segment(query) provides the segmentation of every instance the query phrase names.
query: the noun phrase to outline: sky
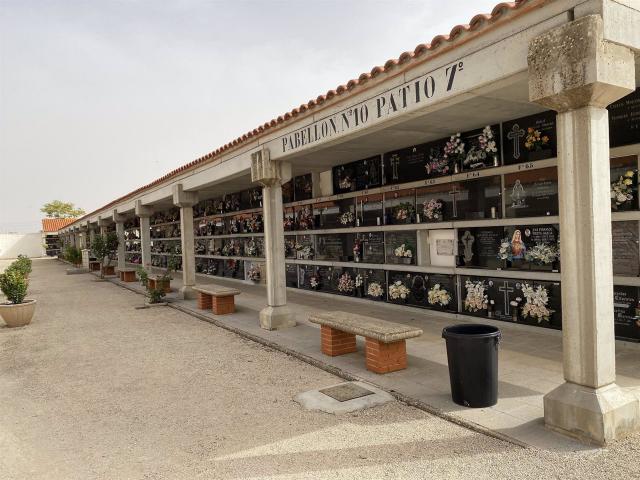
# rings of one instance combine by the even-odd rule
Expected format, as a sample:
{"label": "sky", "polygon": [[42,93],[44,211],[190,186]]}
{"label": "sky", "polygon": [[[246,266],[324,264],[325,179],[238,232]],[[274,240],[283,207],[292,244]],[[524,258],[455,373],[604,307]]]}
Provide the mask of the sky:
{"label": "sky", "polygon": [[403,53],[468,20],[477,13],[489,13],[498,0],[342,0],[236,1],[170,0],[164,1],[108,0],[74,1],[0,0],[0,233],[39,231],[42,204],[55,199],[72,202],[89,212],[234,139],[252,129]]}

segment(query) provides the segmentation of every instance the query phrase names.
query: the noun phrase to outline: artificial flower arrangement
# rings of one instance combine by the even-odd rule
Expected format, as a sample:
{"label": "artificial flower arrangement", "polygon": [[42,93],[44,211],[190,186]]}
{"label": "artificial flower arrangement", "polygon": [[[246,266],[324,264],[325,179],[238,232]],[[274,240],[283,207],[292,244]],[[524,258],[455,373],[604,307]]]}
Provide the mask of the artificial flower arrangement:
{"label": "artificial flower arrangement", "polygon": [[397,281],[389,286],[389,299],[396,300],[400,299],[405,300],[408,296],[410,292],[408,287],[406,287],[401,281]]}
{"label": "artificial flower arrangement", "polygon": [[555,245],[543,243],[535,243],[537,244],[525,252],[525,259],[530,262],[540,265],[547,265],[556,261],[559,257],[560,253],[558,247]]}
{"label": "artificial flower arrangement", "polygon": [[230,232],[233,233],[239,233],[240,229],[240,222],[236,219],[232,219],[230,222]]}
{"label": "artificial flower arrangement", "polygon": [[353,248],[354,261],[359,262],[362,249],[361,246],[361,241],[359,240],[355,240]]}
{"label": "artificial flower arrangement", "polygon": [[526,301],[522,308],[522,313],[525,318],[531,317],[536,319],[539,324],[543,321],[549,321],[551,316],[554,311],[548,308],[548,293],[546,288],[541,285],[534,287],[525,283],[522,287],[522,291]]}
{"label": "artificial flower arrangement", "polygon": [[500,246],[498,251],[497,258],[501,260],[512,261],[513,259],[513,254],[511,241],[507,238],[501,240]]}
{"label": "artificial flower arrangement", "polygon": [[435,284],[428,292],[428,297],[427,299],[429,304],[434,305],[446,306],[450,303],[451,299],[451,295],[446,289],[442,288],[440,284]]}
{"label": "artificial flower arrangement", "polygon": [[635,174],[633,171],[627,170],[618,180],[611,183],[611,190],[610,195],[612,200],[615,204],[616,208],[622,205],[626,205],[634,199],[633,190],[633,178]]}
{"label": "artificial flower arrangement", "polygon": [[497,148],[495,139],[493,131],[490,125],[484,127],[482,134],[478,138],[478,142],[480,149],[484,152],[488,154],[493,154],[497,153]]}
{"label": "artificial flower arrangement", "polygon": [[254,282],[259,282],[261,278],[261,271],[259,267],[260,266],[254,265],[247,271],[247,275],[248,279]]}
{"label": "artificial flower arrangement", "polygon": [[407,248],[406,244],[402,243],[399,247],[395,248],[394,253],[395,256],[401,258],[412,258],[412,250],[408,248]]}
{"label": "artificial flower arrangement", "polygon": [[467,153],[464,159],[464,165],[474,168],[485,166],[485,159],[489,156],[493,156],[495,161],[497,161],[496,156],[497,148],[493,131],[491,126],[486,126],[478,137],[478,146],[472,146]]}
{"label": "artificial flower arrangement", "polygon": [[297,244],[297,254],[299,259],[305,260],[312,259],[314,253],[313,248],[309,245],[304,245]]}
{"label": "artificial flower arrangement", "polygon": [[355,290],[355,285],[354,281],[349,273],[345,272],[339,277],[338,286],[338,291],[345,293],[351,293]]}
{"label": "artificial flower arrangement", "polygon": [[345,177],[340,178],[338,184],[340,189],[343,190],[350,189],[352,186],[352,182],[351,178],[347,175],[343,176]]}
{"label": "artificial flower arrangement", "polygon": [[434,221],[441,220],[442,218],[442,211],[443,203],[436,199],[431,199],[424,202],[423,205],[423,214],[426,219]]}
{"label": "artificial flower arrangement", "polygon": [[307,205],[298,213],[298,228],[301,230],[308,230],[313,228],[314,221],[313,216],[311,209]]}
{"label": "artificial flower arrangement", "polygon": [[465,310],[472,312],[477,312],[488,308],[489,300],[488,296],[486,293],[486,285],[485,281],[472,281],[468,280],[465,282],[466,294],[464,305]]}
{"label": "artificial flower arrangement", "polygon": [[465,145],[462,141],[460,132],[450,137],[449,141],[447,141],[444,147],[444,158],[449,159],[453,161],[463,160],[465,157]]}
{"label": "artificial flower arrangement", "polygon": [[245,251],[245,255],[250,257],[257,256],[258,254],[258,246],[256,241],[252,239],[246,245]]}
{"label": "artificial flower arrangement", "polygon": [[379,282],[372,282],[368,284],[367,294],[370,296],[374,298],[379,298],[383,296],[384,294],[384,290]]}
{"label": "artificial flower arrangement", "polygon": [[414,207],[412,203],[408,202],[403,202],[398,205],[394,207],[394,216],[395,220],[400,221],[405,221],[411,218],[414,212]]}
{"label": "artificial flower arrangement", "polygon": [[294,223],[293,218],[289,216],[285,216],[283,223],[284,228],[286,229],[290,229],[292,228]]}
{"label": "artificial flower arrangement", "polygon": [[542,150],[548,146],[549,141],[549,137],[545,135],[542,135],[540,131],[532,127],[528,127],[524,145],[527,150],[532,151],[536,150],[537,151]]}
{"label": "artificial flower arrangement", "polygon": [[260,215],[255,215],[257,216],[252,216],[246,221],[247,229],[248,229],[250,233],[258,233],[262,232],[263,227],[262,223],[262,219]]}
{"label": "artificial flower arrangement", "polygon": [[355,218],[354,214],[350,211],[349,211],[342,213],[339,218],[340,223],[345,226],[351,225],[354,222]]}
{"label": "artificial flower arrangement", "polygon": [[364,281],[363,277],[361,274],[357,274],[355,280],[355,288],[359,288],[363,285]]}
{"label": "artificial flower arrangement", "polygon": [[285,238],[284,245],[285,256],[289,256],[291,255],[298,250],[298,248],[299,244],[294,240],[287,238]]}
{"label": "artificial flower arrangement", "polygon": [[449,174],[450,170],[449,162],[445,155],[444,159],[437,156],[430,155],[425,167],[427,175],[445,175]]}
{"label": "artificial flower arrangement", "polygon": [[320,284],[320,280],[318,276],[314,274],[310,277],[309,278],[309,283],[311,287],[311,288],[315,289],[319,288]]}

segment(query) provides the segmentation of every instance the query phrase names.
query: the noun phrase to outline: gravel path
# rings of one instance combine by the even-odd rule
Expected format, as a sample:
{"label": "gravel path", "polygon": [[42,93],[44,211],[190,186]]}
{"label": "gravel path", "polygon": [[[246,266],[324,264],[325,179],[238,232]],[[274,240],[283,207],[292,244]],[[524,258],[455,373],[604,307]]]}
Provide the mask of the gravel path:
{"label": "gravel path", "polygon": [[292,400],[297,393],[341,382],[339,378],[279,352],[271,350],[167,307],[137,310],[143,298],[107,282],[98,282],[88,275],[64,275],[64,266],[54,261],[34,261],[30,296],[39,300],[38,309],[32,325],[19,329],[0,328],[0,479],[93,479],[370,478],[640,478],[640,435],[606,448],[561,455],[516,447],[467,430],[397,402],[348,415],[338,416],[304,410]]}

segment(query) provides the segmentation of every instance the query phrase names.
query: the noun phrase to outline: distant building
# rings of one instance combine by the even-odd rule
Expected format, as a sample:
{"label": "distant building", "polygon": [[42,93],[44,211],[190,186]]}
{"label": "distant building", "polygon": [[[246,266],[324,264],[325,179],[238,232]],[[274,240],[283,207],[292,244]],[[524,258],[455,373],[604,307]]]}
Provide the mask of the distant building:
{"label": "distant building", "polygon": [[61,249],[61,243],[58,231],[76,220],[76,218],[44,218],[42,221],[42,242],[46,256],[59,256]]}

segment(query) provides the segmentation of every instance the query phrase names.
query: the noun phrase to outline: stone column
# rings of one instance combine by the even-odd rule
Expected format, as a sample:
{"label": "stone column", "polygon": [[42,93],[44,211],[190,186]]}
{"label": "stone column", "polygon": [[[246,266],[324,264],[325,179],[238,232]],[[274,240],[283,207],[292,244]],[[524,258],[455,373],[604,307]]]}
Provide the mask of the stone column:
{"label": "stone column", "polygon": [[89,244],[87,248],[91,251],[91,247],[95,238],[95,229],[91,226],[89,226]]}
{"label": "stone column", "polygon": [[126,268],[125,229],[124,224],[126,217],[114,210],[113,215],[113,220],[116,225],[116,234],[118,239],[117,256],[117,269],[120,270]]}
{"label": "stone column", "polygon": [[190,192],[184,191],[182,184],[173,185],[173,203],[180,208],[181,243],[182,249],[182,262],[183,284],[181,288],[181,292],[184,299],[196,298],[196,292],[192,289],[195,284],[195,253],[194,238],[193,215],[193,205],[197,203],[198,199],[197,192]]}
{"label": "stone column", "polygon": [[590,442],[604,444],[637,429],[639,425],[640,407],[638,399],[615,384],[615,354],[610,193],[608,104],[635,90],[634,54],[629,48],[604,41],[601,17],[593,15],[584,17],[550,31],[533,40],[528,52],[530,100],[557,111],[558,161],[562,274],[563,360],[565,383],[544,397],[545,422],[548,427]]}
{"label": "stone column", "polygon": [[145,270],[149,270],[151,268],[150,223],[150,217],[152,214],[151,208],[142,204],[141,200],[137,200],[135,206],[135,213],[138,217],[140,222],[140,234],[142,265]]}
{"label": "stone column", "polygon": [[264,149],[252,154],[252,181],[260,183],[263,187],[263,203],[265,246],[267,301],[267,306],[259,312],[260,326],[265,329],[272,330],[296,326],[295,317],[286,304],[286,276],[284,250],[284,238],[282,192],[282,184],[287,182],[291,177],[291,164],[270,161],[269,150]]}

